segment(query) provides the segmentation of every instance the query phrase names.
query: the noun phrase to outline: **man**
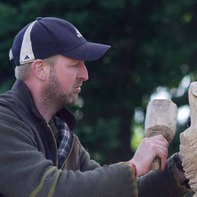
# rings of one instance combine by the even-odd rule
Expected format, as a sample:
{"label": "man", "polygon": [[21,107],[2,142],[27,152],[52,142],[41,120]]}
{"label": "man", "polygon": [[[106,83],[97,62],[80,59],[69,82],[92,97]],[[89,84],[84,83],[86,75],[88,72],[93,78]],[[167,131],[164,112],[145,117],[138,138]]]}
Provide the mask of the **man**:
{"label": "man", "polygon": [[[189,191],[182,185],[185,180],[184,174],[177,168],[173,157],[166,162],[168,151],[168,144],[162,136],[157,136],[150,138],[145,138],[139,146],[134,156],[131,160],[102,167],[95,161],[90,159],[89,155],[82,145],[77,137],[72,131],[76,125],[75,119],[71,112],[63,106],[74,103],[77,99],[84,81],[88,80],[88,72],[86,67],[84,61],[91,61],[99,59],[109,51],[110,46],[106,45],[88,42],[74,26],[65,20],[49,17],[37,19],[22,29],[15,37],[10,53],[10,59],[16,67],[15,70],[16,81],[12,89],[4,94],[0,98],[0,190],[1,196],[11,197],[12,196],[39,196],[43,197],[48,196],[67,197],[89,196],[94,197],[98,196],[107,197],[161,196],[182,196]],[[151,163],[157,155],[161,160],[161,170],[149,173],[145,175],[149,170]]]}

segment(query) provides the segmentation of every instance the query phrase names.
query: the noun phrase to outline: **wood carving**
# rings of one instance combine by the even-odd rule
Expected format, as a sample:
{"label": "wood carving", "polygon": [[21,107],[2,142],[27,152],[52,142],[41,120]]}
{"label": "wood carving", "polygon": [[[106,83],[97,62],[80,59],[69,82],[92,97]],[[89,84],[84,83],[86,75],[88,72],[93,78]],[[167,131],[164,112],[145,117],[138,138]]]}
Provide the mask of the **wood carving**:
{"label": "wood carving", "polygon": [[180,139],[180,143],[181,141],[180,147],[180,151],[183,157],[183,159],[182,163],[186,178],[189,180],[189,184],[192,189],[195,193],[194,197],[197,197],[197,82],[192,82],[190,85],[189,92],[188,92],[191,115],[191,124],[189,128],[182,133],[181,132]]}

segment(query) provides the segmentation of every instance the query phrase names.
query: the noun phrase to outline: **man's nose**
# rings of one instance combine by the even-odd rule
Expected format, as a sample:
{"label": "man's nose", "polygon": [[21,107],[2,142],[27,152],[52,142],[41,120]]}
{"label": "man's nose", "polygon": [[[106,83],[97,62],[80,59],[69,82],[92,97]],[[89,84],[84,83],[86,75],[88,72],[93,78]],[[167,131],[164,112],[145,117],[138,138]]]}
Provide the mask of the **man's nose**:
{"label": "man's nose", "polygon": [[83,79],[83,81],[87,81],[89,77],[88,75],[88,71],[86,66],[83,62],[80,68],[79,78]]}

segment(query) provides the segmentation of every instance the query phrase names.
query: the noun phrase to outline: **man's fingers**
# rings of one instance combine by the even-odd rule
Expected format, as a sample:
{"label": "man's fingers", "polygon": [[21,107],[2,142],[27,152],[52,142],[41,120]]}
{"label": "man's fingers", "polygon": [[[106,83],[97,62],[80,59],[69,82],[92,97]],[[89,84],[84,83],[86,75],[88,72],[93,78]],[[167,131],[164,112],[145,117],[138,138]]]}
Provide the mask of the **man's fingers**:
{"label": "man's fingers", "polygon": [[168,145],[169,145],[167,141],[162,135],[158,135],[158,136],[151,137],[147,137],[142,140],[133,158],[132,157],[132,162],[135,163],[139,171],[140,176],[141,175],[147,172],[150,168],[153,161],[156,157],[159,157],[161,160],[161,169],[163,170],[165,166],[167,157],[168,155]]}

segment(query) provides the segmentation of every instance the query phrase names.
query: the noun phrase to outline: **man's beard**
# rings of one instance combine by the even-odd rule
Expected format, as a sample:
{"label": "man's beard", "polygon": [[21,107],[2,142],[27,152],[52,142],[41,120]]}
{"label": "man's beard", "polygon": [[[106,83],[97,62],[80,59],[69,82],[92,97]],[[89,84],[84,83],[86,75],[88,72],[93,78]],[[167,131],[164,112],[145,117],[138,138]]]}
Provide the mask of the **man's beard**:
{"label": "man's beard", "polygon": [[68,105],[74,103],[73,98],[70,96],[64,93],[65,92],[61,90],[61,84],[57,78],[54,69],[51,69],[50,76],[50,81],[45,87],[43,91],[41,96],[42,102],[45,107],[46,110],[50,111],[55,113],[61,109],[66,105]]}

